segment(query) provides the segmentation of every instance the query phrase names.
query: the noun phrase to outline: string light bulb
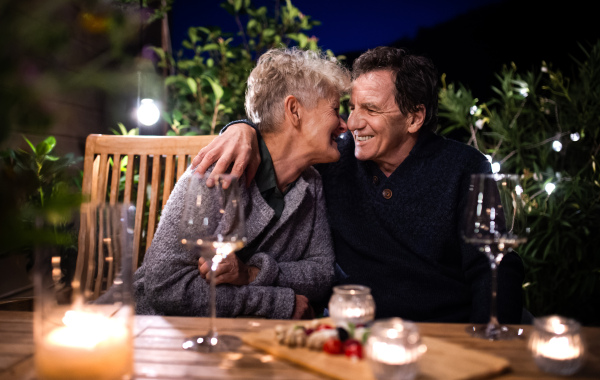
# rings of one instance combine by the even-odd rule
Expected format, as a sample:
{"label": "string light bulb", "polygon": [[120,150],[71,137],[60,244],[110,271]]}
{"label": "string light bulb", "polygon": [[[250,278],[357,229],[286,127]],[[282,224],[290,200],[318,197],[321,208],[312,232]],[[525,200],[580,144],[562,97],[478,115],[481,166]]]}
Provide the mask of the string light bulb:
{"label": "string light bulb", "polygon": [[544,189],[547,193],[549,195],[555,190],[556,186],[554,183],[553,183],[550,182],[545,185]]}
{"label": "string light bulb", "polygon": [[562,143],[558,140],[554,140],[552,144],[552,148],[554,151],[559,152],[562,150]]}
{"label": "string light bulb", "polygon": [[493,174],[497,173],[501,172],[500,171],[501,166],[499,162],[493,162],[491,166]]}
{"label": "string light bulb", "polygon": [[578,132],[574,132],[570,134],[570,139],[574,142],[575,142],[579,141],[581,137],[579,133]]}

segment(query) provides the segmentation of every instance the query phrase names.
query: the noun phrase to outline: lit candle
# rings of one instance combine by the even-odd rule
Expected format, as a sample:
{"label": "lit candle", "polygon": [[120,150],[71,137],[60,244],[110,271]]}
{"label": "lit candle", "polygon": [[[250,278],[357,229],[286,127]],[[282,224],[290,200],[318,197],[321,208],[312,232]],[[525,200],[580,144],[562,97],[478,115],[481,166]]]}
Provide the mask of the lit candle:
{"label": "lit candle", "polygon": [[375,378],[379,380],[410,380],[415,378],[418,373],[418,360],[426,351],[426,346],[421,343],[420,335],[415,324],[398,318],[392,318],[387,320],[376,321],[373,325],[366,346],[367,357]]}
{"label": "lit candle", "polygon": [[329,313],[336,326],[345,326],[349,323],[358,324],[366,324],[370,322],[374,319],[375,311],[375,305],[372,297],[370,293],[370,288],[359,285],[342,285],[333,287],[333,293],[329,302]]}
{"label": "lit candle", "polygon": [[581,353],[579,346],[573,346],[570,341],[568,337],[554,337],[547,341],[541,341],[538,343],[537,350],[539,354],[547,358],[558,360],[568,360],[575,359],[579,357]]}
{"label": "lit candle", "polygon": [[391,344],[383,342],[373,342],[371,355],[371,359],[385,364],[396,365],[401,365],[413,362],[417,359],[416,355],[407,352],[406,348],[395,344]]}
{"label": "lit candle", "polygon": [[49,332],[36,346],[35,358],[37,373],[40,379],[50,380],[59,379],[93,379],[98,380],[121,379],[132,374],[133,352],[130,330],[121,321],[100,315],[78,311],[68,311],[63,318],[64,326],[57,327]]}
{"label": "lit candle", "polygon": [[547,372],[563,375],[569,375],[575,373],[581,367],[584,350],[580,334],[580,324],[576,321],[558,316],[549,316],[535,319],[535,329],[532,333],[530,340],[530,348],[533,354],[534,360],[540,369]]}

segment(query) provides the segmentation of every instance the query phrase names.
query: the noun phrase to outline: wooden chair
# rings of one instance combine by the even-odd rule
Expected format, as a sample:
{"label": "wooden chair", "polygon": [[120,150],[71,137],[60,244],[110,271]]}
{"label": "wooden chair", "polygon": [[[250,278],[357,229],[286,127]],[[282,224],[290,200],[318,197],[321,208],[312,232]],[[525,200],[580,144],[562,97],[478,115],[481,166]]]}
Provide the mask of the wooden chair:
{"label": "wooden chair", "polygon": [[[86,140],[82,193],[91,203],[108,203],[113,205],[120,202],[136,205],[133,238],[133,268],[136,269],[141,263],[145,251],[150,247],[160,214],[167,201],[175,183],[181,176],[200,149],[208,144],[214,139],[215,135],[182,137],[168,136],[126,136],[93,134],[88,136]],[[79,252],[85,252],[84,247],[86,243],[85,231],[79,230]],[[84,267],[89,259],[80,254],[77,260],[77,272]],[[101,294],[103,290],[97,286],[94,293]],[[98,268],[97,273],[103,272]]]}

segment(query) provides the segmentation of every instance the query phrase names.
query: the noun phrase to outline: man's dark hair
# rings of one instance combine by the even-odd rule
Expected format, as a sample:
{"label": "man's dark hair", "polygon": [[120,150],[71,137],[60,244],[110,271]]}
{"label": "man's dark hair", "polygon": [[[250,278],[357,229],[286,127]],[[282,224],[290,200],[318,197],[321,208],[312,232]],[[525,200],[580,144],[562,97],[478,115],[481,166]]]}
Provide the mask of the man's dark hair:
{"label": "man's dark hair", "polygon": [[438,98],[438,73],[431,60],[422,56],[414,55],[403,49],[388,47],[377,47],[362,54],[354,61],[352,73],[353,79],[370,72],[382,70],[390,70],[395,78],[395,100],[400,110],[404,114],[416,112],[421,104],[426,108],[426,115],[422,129],[434,131],[437,126]]}

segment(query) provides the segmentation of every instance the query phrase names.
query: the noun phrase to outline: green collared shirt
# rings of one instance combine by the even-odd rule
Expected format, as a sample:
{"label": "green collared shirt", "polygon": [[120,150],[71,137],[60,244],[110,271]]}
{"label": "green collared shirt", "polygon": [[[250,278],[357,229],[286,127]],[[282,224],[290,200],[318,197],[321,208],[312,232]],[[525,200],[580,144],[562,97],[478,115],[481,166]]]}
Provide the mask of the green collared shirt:
{"label": "green collared shirt", "polygon": [[279,219],[283,211],[285,205],[284,198],[285,194],[292,188],[295,182],[291,183],[286,189],[285,192],[282,193],[277,186],[277,182],[272,159],[267,147],[261,136],[259,136],[258,140],[261,162],[255,176],[255,181],[262,196],[268,205],[274,210],[276,219]]}

